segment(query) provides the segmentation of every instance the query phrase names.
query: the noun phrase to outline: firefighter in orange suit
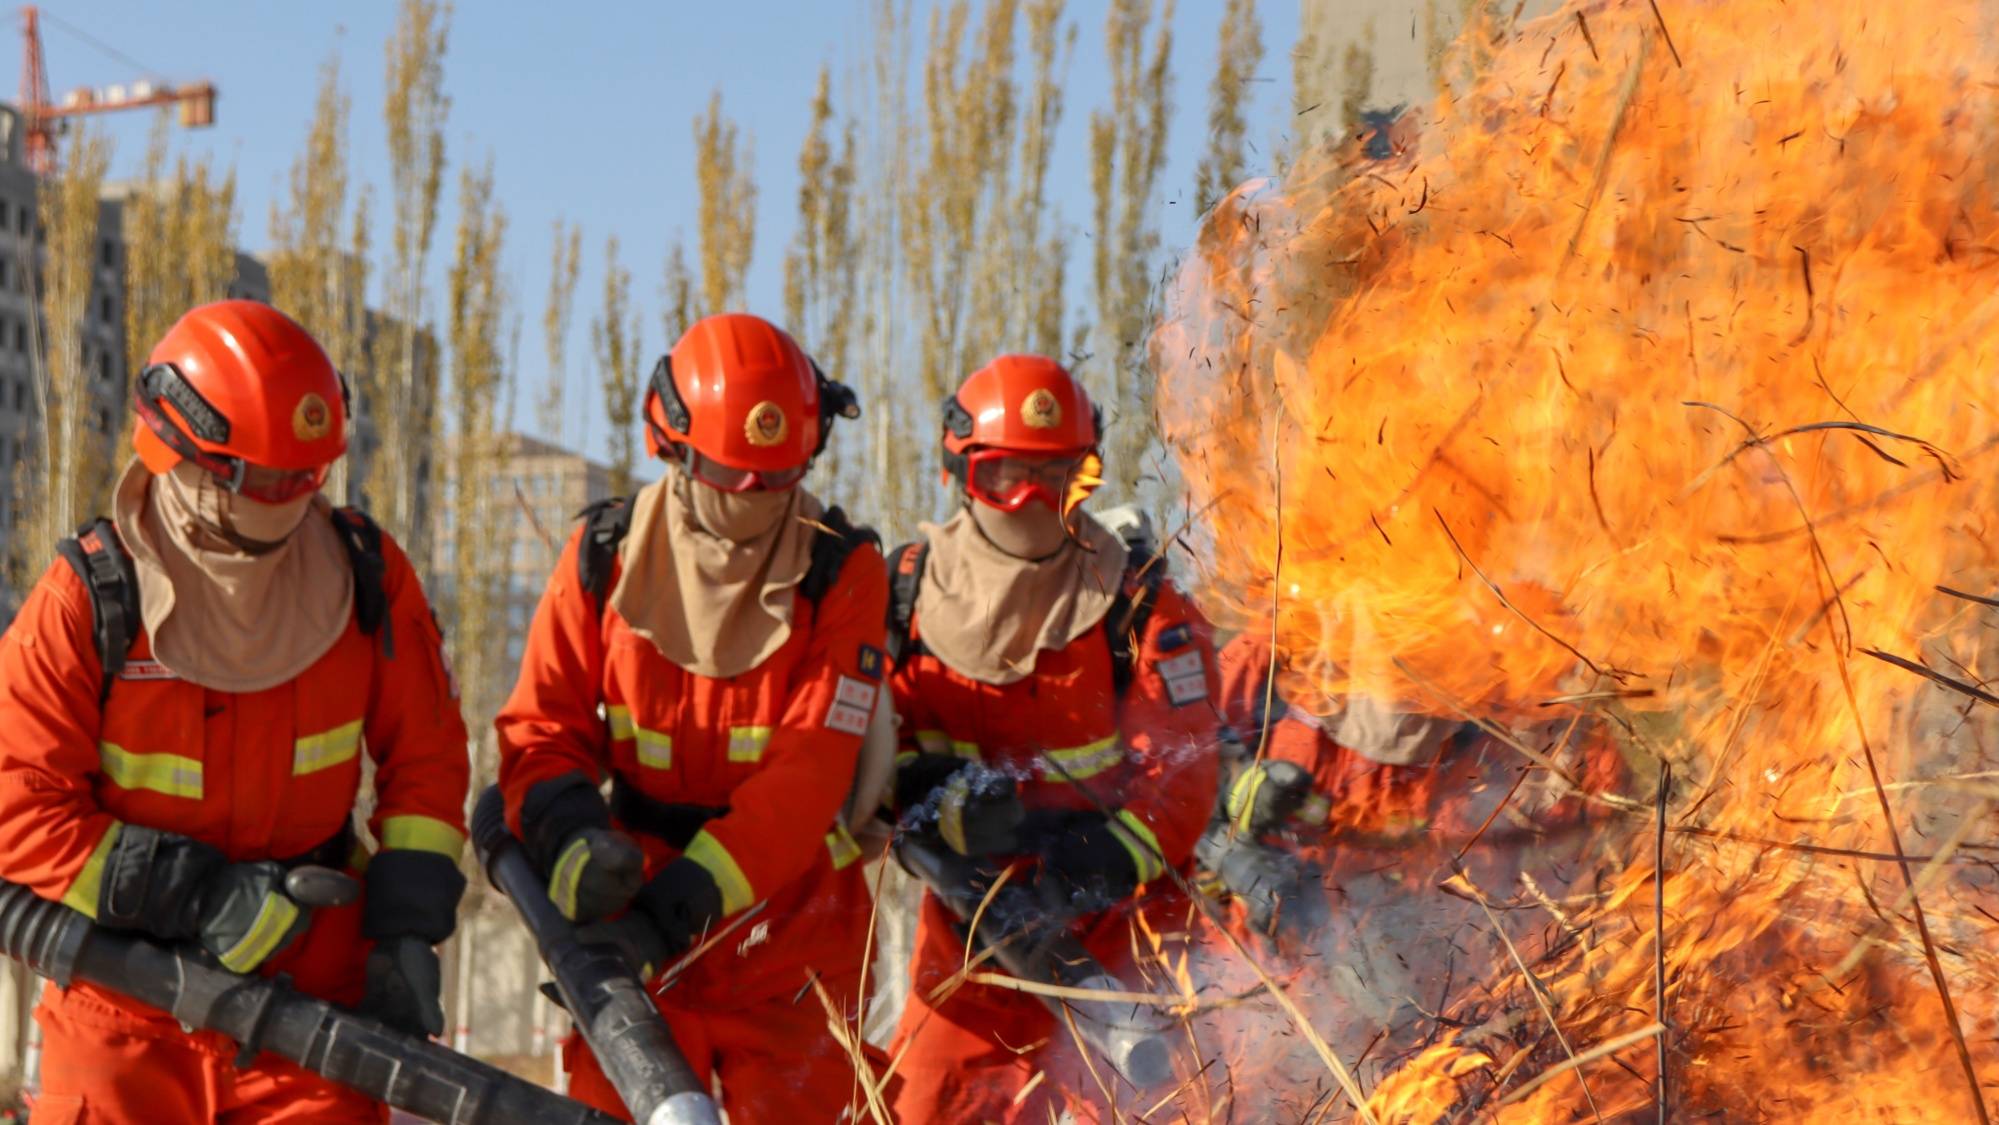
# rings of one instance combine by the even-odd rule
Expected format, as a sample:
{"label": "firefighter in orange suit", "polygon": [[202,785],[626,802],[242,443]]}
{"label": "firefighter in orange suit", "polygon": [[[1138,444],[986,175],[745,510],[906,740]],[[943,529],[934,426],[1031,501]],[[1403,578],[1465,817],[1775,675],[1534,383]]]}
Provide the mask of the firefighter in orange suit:
{"label": "firefighter in orange suit", "polygon": [[[468,776],[466,735],[425,594],[403,553],[360,512],[333,509],[317,490],[348,442],[342,378],[308,334],[276,309],[250,301],[227,301],[194,308],[162,338],[136,382],[135,460],[116,484],[113,517],[90,524],[43,575],[0,644],[0,876],[89,915],[100,925],[198,945],[235,972],[288,975],[300,990],[365,1011],[416,1035],[442,1031],[436,944],[451,934],[464,881],[458,870]],[[238,1068],[236,1046],[213,1032],[185,1032],[168,1014],[85,983],[47,988],[37,1012],[44,1044],[36,1122],[385,1122],[386,1108],[283,1061],[263,1055]],[[308,909],[285,896],[287,869],[305,862],[364,872],[365,898],[350,907]],[[353,822],[365,751],[374,760],[373,858],[358,847]]]}
{"label": "firefighter in orange suit", "polygon": [[[903,742],[895,794],[907,831],[932,831],[953,850],[1014,871],[1109,966],[1130,963],[1133,913],[1149,902],[1178,904],[1148,919],[1156,930],[1184,930],[1187,906],[1163,875],[1184,864],[1214,805],[1218,727],[1210,627],[1161,572],[1075,506],[1096,481],[1097,412],[1070,373],[1048,358],[1009,355],[973,373],[943,406],[945,475],[962,494],[960,511],[893,556],[892,683]],[[1035,996],[967,984],[936,1004],[931,993],[964,964],[965,938],[940,902],[926,894],[918,929],[911,993],[889,1054],[901,1054],[895,1112],[903,1122],[1047,1121],[1062,1103],[1081,1113],[1102,1099],[1059,1024]],[[1050,1080],[1019,1097],[1042,1069]]]}
{"label": "firefighter in orange suit", "polygon": [[[550,897],[570,919],[596,923],[652,976],[696,942],[755,907],[760,913],[692,963],[658,1002],[695,1072],[719,1076],[727,1115],[739,1125],[832,1120],[852,1092],[854,1075],[809,984],[815,974],[842,1007],[850,1007],[865,953],[868,900],[856,844],[839,816],[884,676],[885,567],[874,537],[800,487],[836,416],[857,416],[849,391],[826,378],[784,331],[757,317],[727,313],[696,322],[655,369],[645,402],[649,449],[672,468],[633,497],[594,508],[566,546],[533,620],[518,684],[498,720],[508,821],[550,880]],[[626,1112],[585,1045],[573,1036],[565,1046],[573,1096],[612,1113]]]}
{"label": "firefighter in orange suit", "polygon": [[[1243,757],[1223,799],[1223,811],[1242,840],[1280,833],[1322,860],[1331,841],[1393,848],[1439,832],[1459,845],[1474,838],[1497,841],[1513,833],[1558,831],[1581,824],[1587,800],[1542,771],[1512,793],[1524,759],[1460,718],[1441,716],[1361,695],[1287,700],[1281,661],[1273,666],[1269,637],[1253,631],[1234,638],[1221,653],[1222,711],[1239,738]],[[1614,791],[1623,771],[1616,749],[1599,727],[1557,716],[1529,740],[1563,763],[1585,792]],[[1513,815],[1488,827],[1496,802]]]}

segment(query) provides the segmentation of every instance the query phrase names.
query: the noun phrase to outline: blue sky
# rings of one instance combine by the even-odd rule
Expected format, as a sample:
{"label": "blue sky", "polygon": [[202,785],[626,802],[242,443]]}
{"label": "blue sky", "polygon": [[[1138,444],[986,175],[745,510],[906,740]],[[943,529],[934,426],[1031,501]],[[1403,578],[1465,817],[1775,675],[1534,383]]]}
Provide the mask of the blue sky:
{"label": "blue sky", "polygon": [[[781,267],[796,201],[795,162],[818,69],[830,62],[836,76],[868,50],[867,0],[697,2],[458,0],[447,57],[449,179],[433,262],[439,280],[450,249],[457,162],[494,156],[498,189],[511,219],[507,266],[523,325],[520,348],[523,423],[545,368],[539,322],[547,282],[550,224],[559,217],[584,225],[585,262],[570,338],[571,386],[586,376],[587,320],[600,301],[604,238],[615,231],[634,283],[648,354],[665,348],[657,315],[664,255],[676,230],[693,239],[695,192],[690,121],[719,85],[727,112],[754,136],[759,228],[749,288],[751,310],[781,316]],[[93,0],[45,5],[44,47],[53,92],[147,76],[54,23],[69,23],[163,79],[211,78],[221,89],[214,129],[176,133],[175,145],[237,168],[241,242],[254,252],[267,246],[269,218],[309,122],[320,63],[337,48],[353,105],[350,156],[357,176],[375,186],[378,245],[386,231],[386,146],[381,114],[385,41],[394,29],[395,0],[316,3],[300,0]],[[1175,19],[1175,117],[1160,213],[1168,247],[1185,246],[1193,230],[1191,187],[1204,136],[1221,0],[1180,0]],[[1052,171],[1057,205],[1079,229],[1089,210],[1086,130],[1089,111],[1109,100],[1101,53],[1106,0],[1071,0],[1068,18],[1079,27],[1063,129]],[[1251,136],[1260,156],[1287,125],[1296,4],[1264,0],[1266,58],[1255,87]],[[136,112],[99,119],[116,144],[112,175],[132,175],[142,155],[150,117]],[[589,446],[599,447],[603,426],[598,415]],[[928,4],[918,0],[919,38]]]}

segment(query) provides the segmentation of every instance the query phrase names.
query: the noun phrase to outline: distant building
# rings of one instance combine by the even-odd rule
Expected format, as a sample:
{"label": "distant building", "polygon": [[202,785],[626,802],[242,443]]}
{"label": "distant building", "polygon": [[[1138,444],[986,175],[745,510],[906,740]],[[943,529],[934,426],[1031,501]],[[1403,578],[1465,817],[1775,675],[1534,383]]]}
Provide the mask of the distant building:
{"label": "distant building", "polygon": [[[501,664],[509,689],[521,658],[529,623],[575,518],[584,507],[609,496],[609,468],[578,453],[524,434],[502,434],[503,468],[488,480],[490,510],[504,532],[500,549],[507,561],[507,652]],[[455,557],[450,524],[441,517],[432,557],[435,579],[433,585],[440,599],[448,598]]]}

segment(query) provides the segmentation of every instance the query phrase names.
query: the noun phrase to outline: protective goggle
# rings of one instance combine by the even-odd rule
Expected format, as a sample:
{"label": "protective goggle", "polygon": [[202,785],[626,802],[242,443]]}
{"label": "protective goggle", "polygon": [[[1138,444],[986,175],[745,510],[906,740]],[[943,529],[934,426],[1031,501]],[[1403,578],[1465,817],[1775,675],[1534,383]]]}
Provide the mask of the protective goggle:
{"label": "protective goggle", "polygon": [[742,493],[755,490],[782,491],[798,485],[810,469],[809,462],[785,469],[767,470],[750,470],[735,468],[705,456],[684,443],[672,443],[671,447],[688,475],[698,482],[727,493]]}
{"label": "protective goggle", "polygon": [[283,504],[321,489],[328,475],[329,464],[306,469],[280,469],[251,464],[238,457],[205,451],[161,409],[161,402],[171,402],[197,435],[211,441],[228,441],[228,422],[185,379],[173,364],[163,363],[147,366],[138,376],[134,407],[138,418],[176,454],[210,474],[229,492],[266,504]]}
{"label": "protective goggle", "polygon": [[1061,510],[1065,498],[1088,458],[1086,453],[1041,457],[1023,456],[1003,449],[986,449],[970,453],[967,492],[973,498],[1002,511],[1016,512],[1031,501],[1042,503],[1052,509]]}

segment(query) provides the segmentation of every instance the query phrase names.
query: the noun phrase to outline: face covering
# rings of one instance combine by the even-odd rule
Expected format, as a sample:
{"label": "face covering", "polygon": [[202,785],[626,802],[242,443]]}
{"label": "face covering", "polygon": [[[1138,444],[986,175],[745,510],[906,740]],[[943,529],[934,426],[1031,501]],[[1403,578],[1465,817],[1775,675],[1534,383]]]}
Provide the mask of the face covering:
{"label": "face covering", "polygon": [[730,493],[690,480],[684,487],[692,506],[695,521],[712,536],[738,543],[748,543],[769,532],[792,506],[793,490],[776,491],[756,490],[739,493]]}
{"label": "face covering", "polygon": [[1033,561],[1049,558],[1062,549],[1069,540],[1057,511],[1045,504],[1029,503],[1014,512],[1007,512],[975,500],[966,505],[977,530],[999,551],[1019,559]]}
{"label": "face covering", "polygon": [[633,632],[649,641],[669,661],[696,674],[718,679],[738,675],[758,666],[790,638],[796,588],[809,567],[816,522],[824,512],[818,501],[800,487],[780,492],[727,493],[693,481],[677,470],[641,490],[633,500],[633,523],[620,552],[621,574],[608,603]]}
{"label": "face covering", "polygon": [[119,482],[114,502],[115,523],[133,558],[143,622],[156,660],[180,678],[223,692],[255,692],[287,683],[319,660],[352,627],[353,571],[324,499],[314,494],[284,505],[261,504],[234,496],[203,471],[185,463],[156,478],[135,459]]}
{"label": "face covering", "polygon": [[[976,681],[992,684],[1013,683],[1032,674],[1039,652],[1060,650],[1104,620],[1123,580],[1128,551],[1121,540],[1084,513],[1075,513],[1076,540],[1067,538],[1054,511],[1035,504],[1009,515],[975,502],[942,525],[921,524],[930,548],[915,606],[916,628],[926,648],[946,666]],[[1013,521],[1031,509],[1043,511],[1043,521]],[[995,517],[993,533],[983,528],[987,516]]]}
{"label": "face covering", "polygon": [[163,477],[164,485],[174,493],[176,506],[193,515],[205,532],[247,554],[266,554],[282,546],[304,519],[318,494],[309,494],[281,504],[264,503],[229,492],[212,474],[184,461]]}

